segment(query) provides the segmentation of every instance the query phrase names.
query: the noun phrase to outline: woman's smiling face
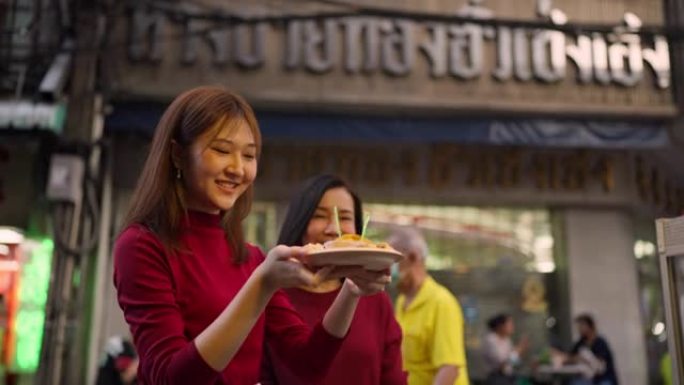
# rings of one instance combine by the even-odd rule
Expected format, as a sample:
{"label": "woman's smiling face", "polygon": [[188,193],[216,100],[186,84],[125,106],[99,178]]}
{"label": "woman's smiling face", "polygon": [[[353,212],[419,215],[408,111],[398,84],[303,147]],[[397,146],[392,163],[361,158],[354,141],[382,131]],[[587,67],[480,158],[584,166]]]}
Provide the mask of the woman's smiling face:
{"label": "woman's smiling face", "polygon": [[342,187],[336,187],[328,190],[324,193],[313,214],[309,221],[306,231],[302,240],[302,244],[313,243],[323,243],[327,241],[335,239],[338,235],[335,220],[334,208],[337,207],[339,217],[340,229],[343,234],[352,234],[356,233],[354,206],[354,201],[352,196],[346,188]]}
{"label": "woman's smiling face", "polygon": [[186,199],[188,208],[194,210],[215,214],[231,209],[237,200],[253,182],[257,174],[257,148],[251,128],[244,119],[234,120],[223,119],[217,123],[220,127],[208,129],[188,147],[182,169],[182,175],[183,183],[187,193]]}

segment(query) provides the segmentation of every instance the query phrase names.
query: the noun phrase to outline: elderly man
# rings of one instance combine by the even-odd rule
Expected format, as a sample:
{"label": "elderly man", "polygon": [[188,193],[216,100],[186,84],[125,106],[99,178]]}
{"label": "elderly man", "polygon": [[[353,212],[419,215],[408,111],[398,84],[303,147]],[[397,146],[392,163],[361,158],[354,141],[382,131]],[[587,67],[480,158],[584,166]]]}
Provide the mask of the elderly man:
{"label": "elderly man", "polygon": [[395,314],[403,332],[402,352],[405,370],[409,373],[408,385],[468,385],[468,379],[464,343],[464,322],[461,309],[455,297],[444,287],[435,282],[427,273],[425,261],[428,255],[427,242],[415,228],[403,227],[396,230],[387,241],[406,257],[399,265],[399,273],[398,288],[400,292],[395,308]]}

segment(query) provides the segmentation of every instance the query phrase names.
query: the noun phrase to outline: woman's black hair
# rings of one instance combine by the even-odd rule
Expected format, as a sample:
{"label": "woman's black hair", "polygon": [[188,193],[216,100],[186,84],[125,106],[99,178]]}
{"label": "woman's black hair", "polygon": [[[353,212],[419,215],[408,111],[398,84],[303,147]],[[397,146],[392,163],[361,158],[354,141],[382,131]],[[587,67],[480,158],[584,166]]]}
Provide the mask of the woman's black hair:
{"label": "woman's black hair", "polygon": [[502,313],[493,317],[488,320],[487,325],[490,331],[494,332],[500,327],[505,324],[508,320],[512,318],[509,314]]}
{"label": "woman's black hair", "polygon": [[287,214],[281,228],[277,243],[292,246],[302,246],[302,240],[309,223],[325,192],[331,189],[340,187],[344,188],[349,192],[353,199],[354,205],[354,221],[357,234],[362,231],[362,202],[343,179],[334,175],[325,174],[312,177],[306,180],[298,191],[292,198],[289,205]]}
{"label": "woman's black hair", "polygon": [[582,323],[589,327],[590,329],[595,331],[596,329],[596,325],[593,317],[589,314],[581,314],[575,318],[575,322],[580,323]]}

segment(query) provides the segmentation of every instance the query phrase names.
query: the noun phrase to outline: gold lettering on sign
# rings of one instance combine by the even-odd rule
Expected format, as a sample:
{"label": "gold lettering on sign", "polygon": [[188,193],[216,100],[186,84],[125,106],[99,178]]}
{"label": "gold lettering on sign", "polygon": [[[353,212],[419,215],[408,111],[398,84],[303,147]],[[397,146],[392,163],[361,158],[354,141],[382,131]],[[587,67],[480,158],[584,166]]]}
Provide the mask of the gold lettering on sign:
{"label": "gold lettering on sign", "polygon": [[651,182],[645,170],[646,168],[643,159],[640,155],[635,158],[635,180],[638,194],[642,201],[648,201],[649,199],[650,184]]}
{"label": "gold lettering on sign", "polygon": [[417,184],[418,180],[419,162],[418,155],[414,151],[406,150],[401,151],[400,167],[403,175],[403,181],[406,186],[413,186]]}
{"label": "gold lettering on sign", "polygon": [[296,155],[291,157],[283,156],[287,161],[288,166],[286,174],[288,182],[295,182],[301,180],[301,171],[302,165],[305,161],[301,154],[299,149],[295,148],[290,151]]}
{"label": "gold lettering on sign", "polygon": [[[404,148],[399,151],[390,151],[378,146],[363,147],[328,145],[280,145],[267,149],[260,163],[262,177],[274,178],[278,176],[288,182],[298,182],[310,175],[328,171],[333,172],[354,183],[364,183],[371,186],[384,186],[393,185],[395,178],[404,187],[412,187],[425,184],[432,190],[458,189],[463,188],[509,191],[526,187],[531,184],[537,191],[548,193],[558,192],[575,193],[611,193],[615,191],[620,163],[617,153],[600,153],[587,150],[538,150],[509,147],[486,148],[451,144],[437,144],[427,148]],[[684,192],[675,180],[669,179],[641,154],[631,158],[633,166],[632,186],[641,201],[667,213],[679,213],[684,205]]]}
{"label": "gold lettering on sign", "polygon": [[542,190],[558,191],[565,190],[575,191],[582,190],[586,188],[590,162],[586,156],[580,153],[576,154],[564,155],[552,153],[540,153],[532,155],[532,171],[537,189]]}
{"label": "gold lettering on sign", "polygon": [[360,176],[361,160],[358,154],[352,151],[342,149],[336,152],[336,162],[335,169],[337,174],[349,181],[353,183],[358,183],[360,180]]}
{"label": "gold lettering on sign", "polygon": [[652,202],[658,207],[661,203],[661,197],[662,199],[660,188],[660,173],[656,167],[651,168],[650,176],[651,182]]}
{"label": "gold lettering on sign", "polygon": [[540,190],[560,190],[561,186],[561,181],[559,169],[560,168],[558,156],[554,154],[544,153],[540,153],[533,156],[532,164],[532,168],[536,186]]}
{"label": "gold lettering on sign", "polygon": [[382,185],[388,183],[389,171],[389,153],[384,149],[376,151],[369,151],[369,157],[364,168],[364,178],[370,185]]}
{"label": "gold lettering on sign", "polygon": [[474,152],[476,153],[469,152],[466,162],[468,163],[468,173],[467,182],[468,186],[475,188],[489,188],[493,186],[495,173],[493,169],[492,160],[488,153],[480,152]]}
{"label": "gold lettering on sign", "polygon": [[343,157],[345,152],[339,148],[333,147],[327,151],[332,160],[333,172],[337,175],[342,176],[344,165]]}
{"label": "gold lettering on sign", "polygon": [[564,189],[572,191],[584,190],[586,188],[588,176],[590,169],[588,156],[586,151],[578,151],[564,157],[562,160],[562,184]]}
{"label": "gold lettering on sign", "polygon": [[[262,153],[259,157],[258,162],[258,174],[260,178],[268,178],[271,171],[271,163],[272,159],[271,158],[275,155],[270,151],[266,154]],[[275,156],[276,160],[279,157]]]}
{"label": "gold lettering on sign", "polygon": [[305,168],[304,173],[307,177],[322,173],[325,167],[325,158],[321,149],[316,148],[311,150],[307,151],[307,163]]}
{"label": "gold lettering on sign", "polygon": [[532,157],[531,167],[533,176],[535,183],[536,188],[540,190],[544,190],[548,188],[548,184],[547,171],[548,166],[541,154],[534,154]]}
{"label": "gold lettering on sign", "polygon": [[552,154],[548,154],[549,173],[548,175],[549,179],[549,183],[550,189],[556,191],[561,190],[562,185],[560,167],[560,155]]}
{"label": "gold lettering on sign", "polygon": [[452,145],[439,144],[432,147],[428,166],[428,178],[430,186],[435,189],[441,189],[447,186],[451,183],[455,151]]}
{"label": "gold lettering on sign", "polygon": [[523,159],[521,151],[517,149],[506,149],[497,159],[497,181],[500,186],[504,188],[512,188],[518,186],[520,182]]}
{"label": "gold lettering on sign", "polygon": [[615,188],[615,168],[614,161],[611,157],[607,156],[602,156],[597,162],[595,169],[596,174],[600,180],[604,193],[612,192]]}
{"label": "gold lettering on sign", "polygon": [[664,204],[664,208],[666,212],[670,212],[675,209],[675,205],[676,197],[675,198],[676,191],[674,187],[670,181],[666,180],[663,185]]}

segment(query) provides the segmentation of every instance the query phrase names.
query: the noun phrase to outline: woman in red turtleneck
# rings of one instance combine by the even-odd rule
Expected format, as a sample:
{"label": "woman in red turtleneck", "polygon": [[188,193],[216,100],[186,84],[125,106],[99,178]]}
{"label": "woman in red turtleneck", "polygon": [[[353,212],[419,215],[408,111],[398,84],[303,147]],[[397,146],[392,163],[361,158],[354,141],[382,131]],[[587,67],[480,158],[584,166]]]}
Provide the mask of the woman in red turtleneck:
{"label": "woman in red turtleneck", "polygon": [[[285,365],[308,383],[314,384],[322,381],[349,328],[359,297],[380,292],[388,280],[387,276],[356,269],[333,270],[328,268],[313,274],[296,260],[306,252],[298,247],[278,246],[265,255],[257,248],[245,243],[240,223],[249,212],[261,143],[260,133],[252,109],[242,98],[219,87],[200,87],[182,94],[174,100],[161,118],[125,220],[125,227],[115,244],[115,264],[114,281],[120,306],[131,329],[140,360],[138,378],[140,384],[222,384],[253,385],[258,382],[265,340],[284,359]],[[326,276],[350,276],[320,322],[310,327],[298,315],[280,289],[305,285],[315,285]]]}
{"label": "woman in red turtleneck", "polygon": [[[407,374],[402,370],[401,345],[402,335],[388,295],[384,292],[361,298],[348,336],[342,344],[327,376],[321,383],[325,385],[407,385]],[[319,175],[308,180],[292,199],[277,243],[298,246],[309,243],[323,243],[334,239],[338,236],[334,212],[334,207],[338,209],[340,231],[346,234],[360,234],[362,227],[362,204],[357,195],[338,177],[331,175]],[[314,325],[321,319],[344,285],[339,279],[329,279],[314,287],[287,288],[285,292],[294,306],[309,324]],[[264,385],[307,385],[307,380],[298,376],[287,363],[287,358],[275,348],[268,353],[262,381]]]}

